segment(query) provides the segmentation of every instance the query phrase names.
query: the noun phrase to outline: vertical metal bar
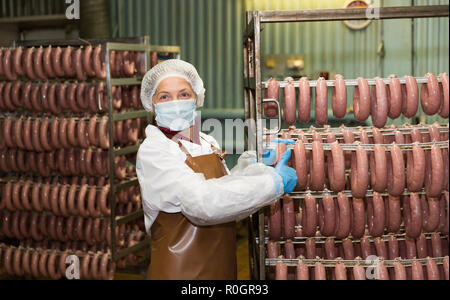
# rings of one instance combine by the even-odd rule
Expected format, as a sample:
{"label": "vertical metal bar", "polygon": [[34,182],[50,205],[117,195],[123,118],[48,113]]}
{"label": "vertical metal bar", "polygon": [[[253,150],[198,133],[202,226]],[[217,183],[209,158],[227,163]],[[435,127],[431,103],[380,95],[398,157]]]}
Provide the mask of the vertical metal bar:
{"label": "vertical metal bar", "polygon": [[[262,162],[263,158],[263,131],[262,124],[263,126],[262,117],[262,88],[261,84],[262,80],[261,73],[261,25],[259,12],[254,12],[253,21],[254,19],[254,47],[255,55],[254,59],[255,67],[255,83],[256,91],[255,95],[256,105],[256,141],[258,162]],[[260,280],[265,280],[265,244],[263,241],[265,240],[264,233],[264,210],[259,211],[259,246]]]}
{"label": "vertical metal bar", "polygon": [[109,47],[109,43],[106,43],[105,51],[106,71],[106,75],[108,95],[108,101],[109,105],[108,109],[109,119],[108,123],[109,129],[109,141],[110,145],[109,154],[109,175],[110,187],[109,198],[111,213],[111,225],[111,256],[113,261],[115,261],[116,253],[116,230],[115,201],[115,194],[114,169],[114,149],[113,110],[113,101],[111,81],[111,71],[109,61],[109,56],[110,52]]}

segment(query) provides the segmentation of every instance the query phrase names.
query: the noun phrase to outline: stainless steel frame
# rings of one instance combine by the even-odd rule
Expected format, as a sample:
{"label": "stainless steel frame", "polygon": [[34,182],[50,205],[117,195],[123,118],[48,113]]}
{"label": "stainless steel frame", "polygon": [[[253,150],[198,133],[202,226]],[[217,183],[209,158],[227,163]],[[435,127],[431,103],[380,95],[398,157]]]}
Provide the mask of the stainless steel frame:
{"label": "stainless steel frame", "polygon": [[[351,20],[366,20],[372,17],[366,9],[328,9],[324,10],[273,11],[249,11],[246,15],[247,23],[243,44],[245,118],[255,121],[256,127],[256,145],[250,145],[247,139],[247,145],[250,150],[256,150],[258,155],[258,161],[262,161],[263,147],[262,106],[263,102],[262,90],[267,85],[262,81],[261,66],[261,32],[265,23],[304,22],[338,21]],[[250,262],[252,279],[257,279],[264,280],[266,275],[265,269],[266,265],[265,254],[265,246],[263,242],[258,245],[254,243],[257,234],[260,240],[264,240],[264,210],[262,210],[250,218],[249,232],[249,236],[252,240],[248,243],[251,255]],[[449,17],[449,5],[437,5],[435,6],[420,6],[386,7],[377,8],[378,15],[376,19],[428,18],[441,17]],[[352,82],[346,82],[350,85]]]}

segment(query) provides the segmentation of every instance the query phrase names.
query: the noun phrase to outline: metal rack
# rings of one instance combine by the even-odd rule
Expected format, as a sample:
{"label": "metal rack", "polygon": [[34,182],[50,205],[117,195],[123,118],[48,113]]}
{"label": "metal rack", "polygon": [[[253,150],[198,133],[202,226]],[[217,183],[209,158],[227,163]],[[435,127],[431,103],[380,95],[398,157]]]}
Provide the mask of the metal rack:
{"label": "metal rack", "polygon": [[[116,194],[120,191],[130,187],[139,185],[138,178],[128,178],[119,184],[116,183],[114,169],[116,157],[137,153],[142,141],[138,141],[136,144],[123,148],[114,148],[114,122],[144,118],[150,123],[152,119],[151,114],[144,110],[135,110],[122,113],[115,113],[113,107],[113,101],[112,86],[131,86],[140,85],[142,80],[142,75],[136,75],[130,78],[112,78],[109,56],[111,51],[129,51],[144,52],[145,56],[146,72],[151,68],[151,53],[154,52],[168,54],[175,58],[180,58],[181,54],[181,48],[177,46],[168,46],[150,45],[150,37],[141,37],[139,38],[104,39],[76,40],[60,40],[28,41],[14,42],[12,46],[33,47],[44,46],[79,47],[89,45],[101,45],[105,59],[106,71],[106,80],[90,79],[87,83],[96,83],[101,81],[106,82],[106,86],[108,94],[108,109],[96,116],[100,117],[108,116],[109,147],[108,151],[110,168],[108,181],[110,186],[109,197],[109,202],[111,210],[111,215],[104,218],[109,218],[111,226],[111,251],[110,258],[114,263],[132,253],[135,253],[149,246],[150,242],[150,238],[146,237],[143,241],[129,248],[121,249],[117,246],[116,228],[122,225],[127,224],[143,217],[144,213],[142,209],[125,216],[116,216]],[[149,258],[149,250],[146,254],[147,266]],[[77,120],[84,120],[84,117]]]}
{"label": "metal rack", "polygon": [[[262,161],[265,134],[278,134],[281,129],[280,125],[277,132],[264,133],[262,110],[264,101],[276,102],[276,101],[263,99],[263,91],[267,83],[263,82],[261,70],[261,32],[264,28],[264,23],[309,22],[359,20],[368,20],[366,9],[353,9],[300,10],[294,11],[248,11],[243,48],[244,80],[245,119],[255,121],[251,132],[256,132],[256,145],[250,145],[247,132],[247,147],[251,150],[257,150],[258,161]],[[259,236],[260,241],[264,239],[264,213],[262,209],[257,215],[250,217],[249,232],[250,263],[252,278],[264,280],[266,276],[265,244],[254,245],[255,236]],[[383,7],[379,8],[379,19],[425,18],[444,17],[449,17],[449,5],[435,5],[433,6],[425,6]],[[346,81],[347,85],[354,85],[356,81]],[[331,81],[326,84],[332,86]],[[281,105],[277,102],[279,109]],[[310,84],[314,85],[314,80]]]}

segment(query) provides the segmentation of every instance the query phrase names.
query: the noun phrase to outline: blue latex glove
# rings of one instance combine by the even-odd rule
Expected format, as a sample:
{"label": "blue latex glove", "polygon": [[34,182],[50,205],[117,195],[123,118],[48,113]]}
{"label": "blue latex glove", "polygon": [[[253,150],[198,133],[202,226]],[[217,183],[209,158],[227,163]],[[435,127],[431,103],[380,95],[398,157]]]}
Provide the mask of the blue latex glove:
{"label": "blue latex glove", "polygon": [[[263,163],[268,166],[272,166],[275,164],[276,160],[276,150],[267,150],[263,155]],[[294,145],[295,143],[295,141],[294,140],[286,139],[274,139],[276,140],[272,140],[271,143],[283,143],[287,145]]]}
{"label": "blue latex glove", "polygon": [[282,177],[283,181],[285,194],[289,194],[292,193],[295,188],[297,184],[298,179],[297,175],[296,170],[287,166],[287,164],[291,157],[292,151],[291,149],[288,149],[285,153],[280,161],[277,165],[275,169],[278,174]]}

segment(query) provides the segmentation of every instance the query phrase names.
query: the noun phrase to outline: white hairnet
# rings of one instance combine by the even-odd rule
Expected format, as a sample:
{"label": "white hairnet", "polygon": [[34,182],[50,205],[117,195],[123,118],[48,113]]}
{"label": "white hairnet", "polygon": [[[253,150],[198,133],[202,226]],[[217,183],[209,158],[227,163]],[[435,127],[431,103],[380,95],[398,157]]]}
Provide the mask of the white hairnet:
{"label": "white hairnet", "polygon": [[142,82],[141,93],[141,101],[145,109],[150,112],[153,112],[153,101],[152,99],[160,83],[165,79],[171,77],[180,77],[186,80],[191,86],[197,97],[197,107],[202,107],[204,103],[205,91],[202,79],[200,77],[195,67],[190,63],[177,59],[172,59],[163,62],[157,65],[147,72]]}

